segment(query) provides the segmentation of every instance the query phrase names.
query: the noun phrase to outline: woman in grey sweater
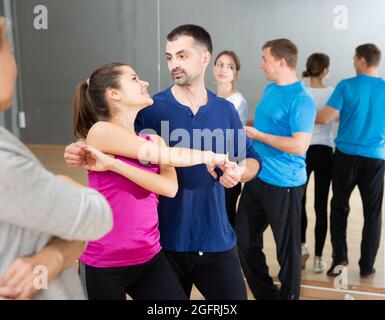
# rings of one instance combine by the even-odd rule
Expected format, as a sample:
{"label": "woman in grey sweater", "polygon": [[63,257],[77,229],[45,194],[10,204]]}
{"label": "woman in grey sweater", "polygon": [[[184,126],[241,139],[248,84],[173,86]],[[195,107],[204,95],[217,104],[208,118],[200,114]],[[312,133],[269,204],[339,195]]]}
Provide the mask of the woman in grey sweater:
{"label": "woman in grey sweater", "polygon": [[[93,190],[83,187],[67,177],[62,176],[58,177],[47,171],[27,148],[15,137],[5,129],[0,127],[0,289],[0,299],[30,298],[37,299],[85,299],[78,275],[72,265],[83,249],[84,241],[97,240],[112,229],[112,216],[108,203],[100,194]],[[17,71],[11,45],[6,37],[4,18],[0,17],[0,111],[6,110],[11,104]]]}

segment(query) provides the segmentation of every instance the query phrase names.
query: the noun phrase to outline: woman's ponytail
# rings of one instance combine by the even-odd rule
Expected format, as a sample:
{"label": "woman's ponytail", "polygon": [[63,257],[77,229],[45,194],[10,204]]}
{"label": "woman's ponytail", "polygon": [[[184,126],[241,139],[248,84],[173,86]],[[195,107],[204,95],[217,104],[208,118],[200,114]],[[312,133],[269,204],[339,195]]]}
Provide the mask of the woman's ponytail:
{"label": "woman's ponytail", "polygon": [[307,58],[306,69],[307,70],[302,73],[303,78],[312,77],[317,77],[321,76],[325,69],[329,68],[330,63],[330,59],[329,56],[323,53],[314,53]]}
{"label": "woman's ponytail", "polygon": [[75,136],[79,138],[86,138],[89,131],[94,124],[99,121],[104,121],[109,119],[111,115],[110,108],[106,99],[106,90],[109,88],[120,89],[120,79],[123,73],[122,67],[128,66],[126,64],[120,63],[112,63],[100,67],[92,73],[90,79],[81,82],[76,89],[73,101],[73,124]]}
{"label": "woman's ponytail", "polygon": [[74,133],[76,137],[81,138],[86,138],[89,130],[98,120],[98,117],[95,108],[94,108],[87,91],[89,86],[88,87],[87,81],[83,81],[77,86],[73,100],[73,121]]}

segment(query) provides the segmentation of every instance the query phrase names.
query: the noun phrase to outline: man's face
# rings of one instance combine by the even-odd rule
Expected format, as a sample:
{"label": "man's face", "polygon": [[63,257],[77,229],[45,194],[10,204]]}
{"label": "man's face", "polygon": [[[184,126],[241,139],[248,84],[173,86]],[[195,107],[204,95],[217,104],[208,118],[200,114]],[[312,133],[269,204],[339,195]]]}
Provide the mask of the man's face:
{"label": "man's face", "polygon": [[187,36],[182,36],[174,41],[168,41],[166,45],[166,57],[169,70],[176,85],[187,86],[192,84],[196,80],[203,76],[210,59],[210,53],[202,46],[196,43],[193,37]]}
{"label": "man's face", "polygon": [[357,57],[357,55],[354,55],[354,59],[353,57],[354,63],[354,67],[356,71],[358,74],[362,72],[363,69],[366,65],[365,60],[362,58]]}
{"label": "man's face", "polygon": [[270,52],[270,48],[267,48],[263,50],[263,54],[262,58],[261,69],[265,72],[266,78],[269,81],[275,81],[279,72],[281,65],[281,60],[276,59]]}

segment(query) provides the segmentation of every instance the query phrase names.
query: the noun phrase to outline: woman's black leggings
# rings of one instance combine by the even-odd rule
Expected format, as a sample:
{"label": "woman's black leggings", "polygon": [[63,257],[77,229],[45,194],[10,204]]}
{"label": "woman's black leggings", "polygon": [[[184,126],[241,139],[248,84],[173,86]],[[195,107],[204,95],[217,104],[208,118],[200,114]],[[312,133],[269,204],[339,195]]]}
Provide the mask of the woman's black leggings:
{"label": "woman's black leggings", "polygon": [[126,300],[126,293],[134,300],[186,300],[186,296],[173,270],[165,256],[162,251],[149,262],[139,265],[126,267],[104,268],[97,268],[80,263],[80,274],[83,286],[89,300]]}
{"label": "woman's black leggings", "polygon": [[[328,198],[332,172],[332,166],[333,148],[322,145],[311,145],[308,151],[306,159],[308,180],[312,172],[314,172],[315,184],[315,198],[314,207],[316,216],[315,233],[315,256],[322,256],[325,241],[327,233],[328,223],[328,215],[327,211],[328,205]],[[307,216],[306,209],[306,192],[305,192],[302,203],[301,234],[302,243],[306,243]]]}

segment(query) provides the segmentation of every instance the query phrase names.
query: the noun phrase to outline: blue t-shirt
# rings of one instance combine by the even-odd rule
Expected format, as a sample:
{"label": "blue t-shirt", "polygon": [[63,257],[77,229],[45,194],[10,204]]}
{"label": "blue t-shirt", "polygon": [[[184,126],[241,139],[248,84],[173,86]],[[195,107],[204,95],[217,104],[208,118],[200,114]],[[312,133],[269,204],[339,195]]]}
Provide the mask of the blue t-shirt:
{"label": "blue t-shirt", "polygon": [[[189,252],[222,252],[234,248],[236,243],[236,237],[233,229],[230,224],[226,213],[224,189],[222,185],[209,174],[205,165],[198,165],[193,167],[181,168],[176,168],[178,179],[179,189],[175,198],[160,197],[158,209],[161,244],[166,251]],[[253,147],[251,141],[247,138],[237,111],[231,103],[208,91],[208,103],[200,108],[195,116],[190,108],[179,103],[172,94],[171,87],[154,96],[154,104],[139,113],[136,122],[136,130],[150,129],[154,130],[156,134],[161,135],[168,145],[203,150],[210,150],[220,153],[230,153],[230,158],[237,160],[248,158],[260,159]],[[205,129],[213,132],[212,137],[202,137]],[[230,131],[226,137],[226,130],[234,129],[234,140]]]}
{"label": "blue t-shirt", "polygon": [[[293,84],[282,86],[272,83],[267,86],[257,107],[255,113],[255,122],[254,127],[264,133],[279,136],[291,137],[293,133],[312,133],[316,115],[316,107],[313,99],[301,82],[297,82]],[[262,171],[258,177],[266,183],[281,187],[296,187],[305,184],[307,179],[305,157],[287,153],[279,150],[259,141],[254,141],[254,148],[260,155],[264,163]]]}
{"label": "blue t-shirt", "polygon": [[340,122],[337,137],[335,141],[337,150],[350,155],[356,155],[365,157],[385,160],[385,82],[383,79],[366,75],[360,75],[355,77],[341,81],[337,86],[327,105],[339,111],[340,113]]}

